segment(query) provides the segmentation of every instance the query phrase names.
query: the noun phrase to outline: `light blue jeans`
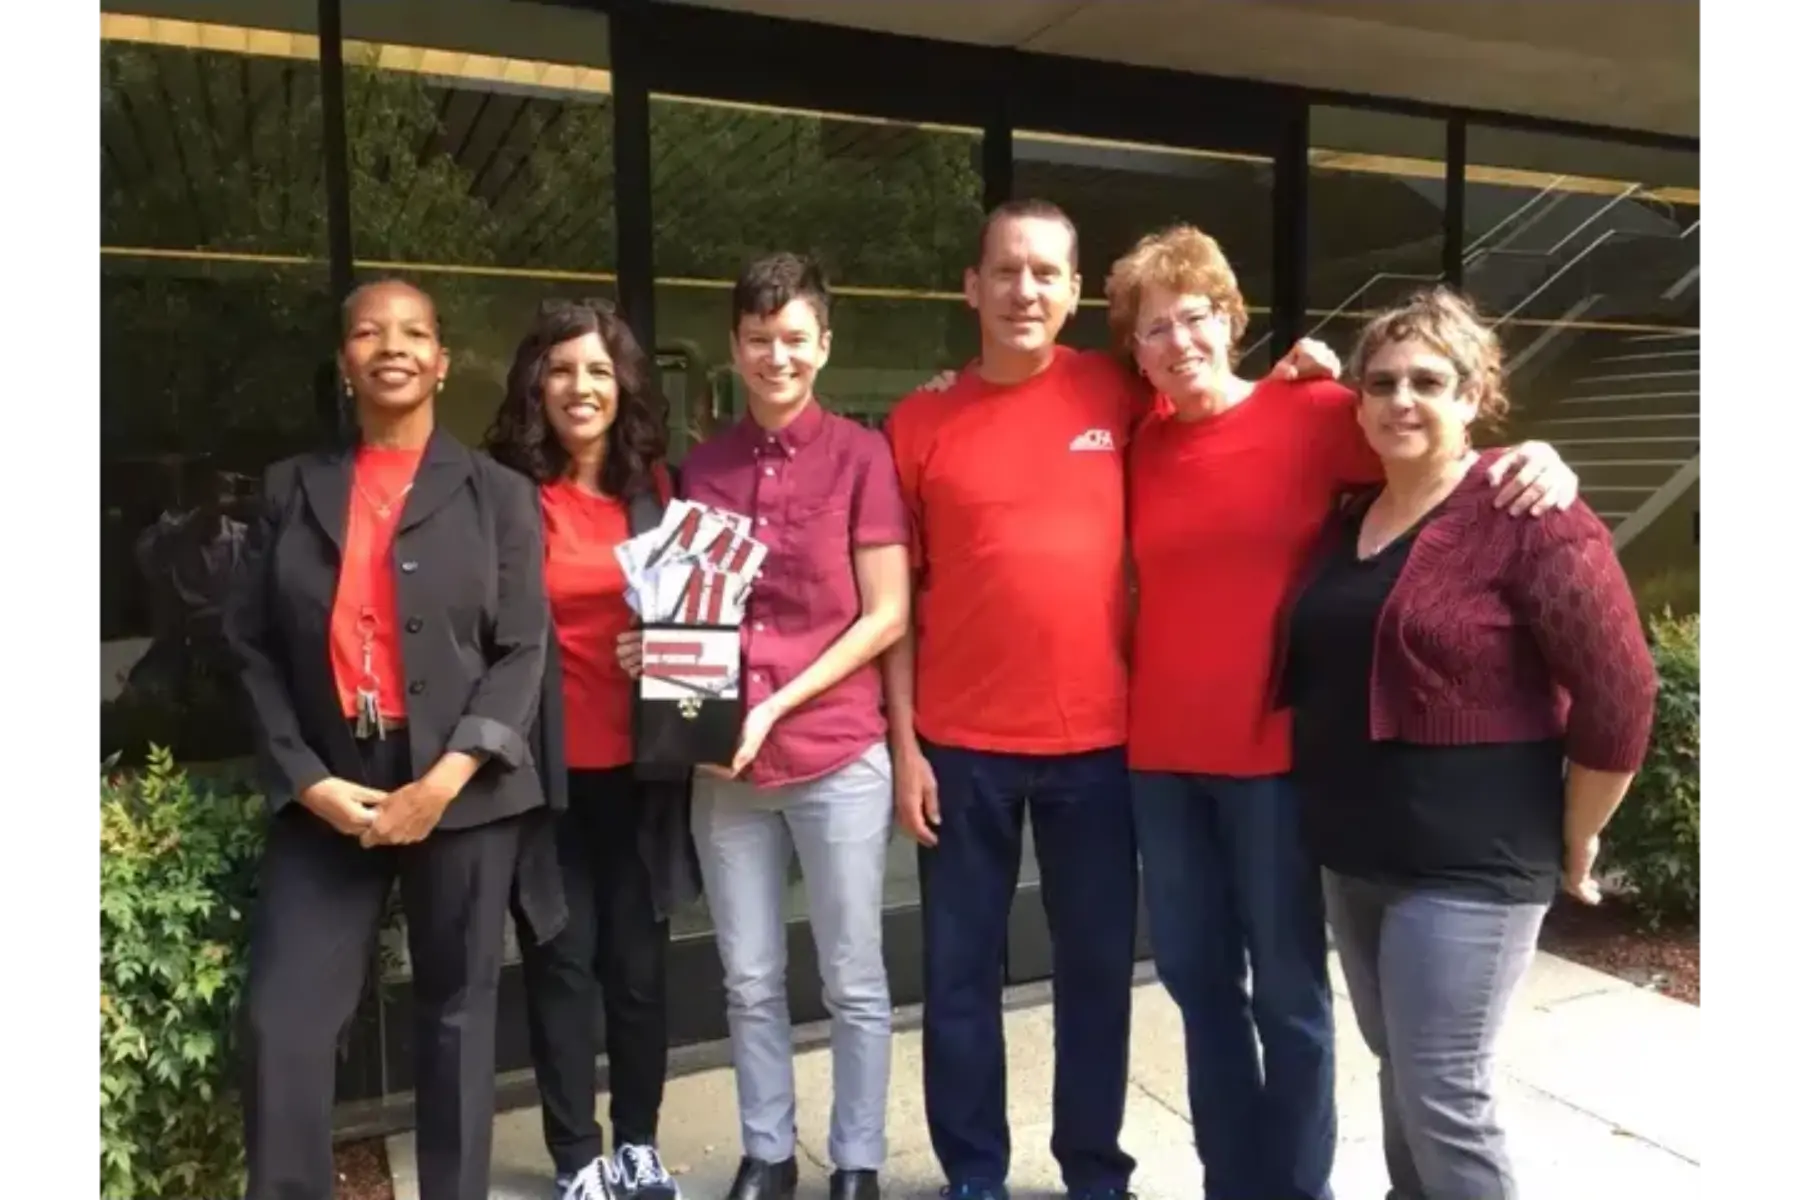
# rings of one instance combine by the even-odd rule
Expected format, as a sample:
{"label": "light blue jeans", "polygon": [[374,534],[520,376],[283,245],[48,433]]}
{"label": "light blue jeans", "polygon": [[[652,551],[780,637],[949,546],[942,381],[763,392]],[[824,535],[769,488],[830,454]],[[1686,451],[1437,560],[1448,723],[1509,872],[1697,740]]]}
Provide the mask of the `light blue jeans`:
{"label": "light blue jeans", "polygon": [[877,744],[848,765],[816,781],[770,789],[700,775],[695,784],[694,835],[725,981],[744,1153],[766,1161],[780,1162],[794,1155],[796,1110],[783,903],[790,860],[798,852],[831,1028],[833,1099],[828,1148],[835,1167],[845,1170],[879,1170],[885,1160],[892,1010],[882,944],[882,907],[886,856],[893,811],[892,771],[886,745]]}
{"label": "light blue jeans", "polygon": [[1514,1200],[1518,1195],[1492,1091],[1497,1037],[1504,1015],[1530,964],[1547,905],[1496,903],[1443,891],[1385,885],[1325,871],[1325,902],[1358,1025],[1378,1064],[1385,1151],[1390,1181],[1389,1200]]}

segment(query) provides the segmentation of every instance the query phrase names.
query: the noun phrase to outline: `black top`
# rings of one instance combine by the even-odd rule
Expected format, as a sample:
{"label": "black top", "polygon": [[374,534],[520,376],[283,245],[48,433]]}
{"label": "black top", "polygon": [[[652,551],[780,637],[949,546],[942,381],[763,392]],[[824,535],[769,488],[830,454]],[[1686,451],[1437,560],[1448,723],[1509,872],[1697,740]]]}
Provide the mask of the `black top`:
{"label": "black top", "polygon": [[1367,561],[1357,559],[1357,522],[1348,524],[1295,604],[1291,617],[1288,670],[1293,704],[1294,775],[1302,796],[1305,837],[1320,863],[1342,874],[1396,884],[1443,887],[1506,903],[1547,903],[1555,897],[1562,858],[1563,750],[1560,740],[1440,746],[1371,739],[1370,693],[1377,618],[1406,563],[1418,525]]}

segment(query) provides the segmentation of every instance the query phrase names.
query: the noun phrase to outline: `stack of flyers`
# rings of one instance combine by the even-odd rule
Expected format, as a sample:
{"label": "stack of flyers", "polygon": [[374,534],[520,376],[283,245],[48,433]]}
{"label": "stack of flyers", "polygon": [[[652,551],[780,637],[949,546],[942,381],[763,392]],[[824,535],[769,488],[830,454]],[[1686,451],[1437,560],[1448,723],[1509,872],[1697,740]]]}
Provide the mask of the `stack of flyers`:
{"label": "stack of flyers", "polygon": [[615,551],[625,575],[627,601],[645,624],[736,627],[742,623],[750,591],[767,554],[767,547],[749,535],[750,521],[743,515],[679,499],[669,505],[660,526],[621,543]]}
{"label": "stack of flyers", "polygon": [[687,501],[674,501],[658,527],[621,543],[615,552],[625,574],[627,599],[642,621],[642,666],[633,753],[640,763],[671,764],[728,763],[736,747],[742,720],[740,633],[750,592],[767,555],[767,547],[749,535],[750,519],[739,514]]}

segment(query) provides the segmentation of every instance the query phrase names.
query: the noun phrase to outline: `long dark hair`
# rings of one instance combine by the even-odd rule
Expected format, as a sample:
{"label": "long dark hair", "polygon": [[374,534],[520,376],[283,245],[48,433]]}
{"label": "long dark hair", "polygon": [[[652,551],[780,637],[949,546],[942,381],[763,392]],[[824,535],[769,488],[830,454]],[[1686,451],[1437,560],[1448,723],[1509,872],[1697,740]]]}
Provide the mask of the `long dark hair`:
{"label": "long dark hair", "polygon": [[665,403],[655,385],[649,361],[630,328],[607,300],[592,299],[579,301],[551,300],[541,304],[531,327],[518,346],[507,379],[506,394],[485,437],[484,448],[495,459],[541,484],[564,477],[571,459],[549,425],[543,409],[542,386],[544,363],[552,347],[591,333],[598,334],[613,361],[618,396],[615,417],[606,435],[606,450],[599,483],[604,494],[624,499],[652,486],[652,468],[664,460],[667,444]]}

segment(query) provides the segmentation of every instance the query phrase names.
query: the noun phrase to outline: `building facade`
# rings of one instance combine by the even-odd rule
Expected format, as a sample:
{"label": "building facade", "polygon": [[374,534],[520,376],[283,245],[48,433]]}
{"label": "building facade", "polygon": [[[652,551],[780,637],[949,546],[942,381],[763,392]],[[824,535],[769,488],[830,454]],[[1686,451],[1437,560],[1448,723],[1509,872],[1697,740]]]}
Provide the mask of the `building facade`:
{"label": "building facade", "polygon": [[[1060,203],[1079,224],[1088,294],[1065,340],[1103,344],[1105,267],[1140,234],[1177,219],[1202,225],[1230,253],[1251,310],[1245,369],[1254,374],[1301,334],[1347,349],[1364,315],[1415,286],[1441,278],[1465,287],[1499,323],[1512,354],[1513,438],[1539,437],[1558,445],[1610,526],[1645,606],[1698,609],[1699,147],[1696,137],[1612,128],[1124,62],[1158,38],[1153,23],[1130,45],[1111,27],[1141,19],[1205,21],[1210,5],[1073,5],[1113,13],[1093,57],[1031,49],[1050,34],[990,27],[1031,5],[536,3],[525,0],[107,0],[102,15],[102,752],[164,742],[188,762],[231,760],[246,748],[240,711],[219,668],[212,612],[261,466],[317,442],[342,422],[332,364],[337,302],[358,277],[399,273],[437,297],[454,363],[442,418],[464,440],[479,440],[498,400],[513,344],[541,297],[605,295],[619,302],[662,368],[676,456],[741,409],[727,366],[729,283],[746,260],[781,247],[822,259],[841,297],[824,392],[836,407],[874,422],[910,387],[974,354],[977,334],[959,283],[982,211],[1005,197],[1039,196]],[[349,1119],[377,1121],[410,1086],[403,961],[358,1016],[340,1089]],[[694,1044],[723,1036],[723,993],[703,910],[680,922],[673,965],[674,1037]],[[894,840],[887,940],[897,1003],[920,996],[916,874],[910,842]],[[1014,981],[1048,976],[1048,942],[1028,860],[1008,952]],[[822,1016],[805,926],[794,924],[791,957],[796,1018]],[[798,21],[732,9],[786,9],[849,20],[938,21],[927,37]],[[515,970],[507,972],[501,1070],[528,1066]],[[1315,11],[1310,53],[1331,57],[1334,31]]]}

